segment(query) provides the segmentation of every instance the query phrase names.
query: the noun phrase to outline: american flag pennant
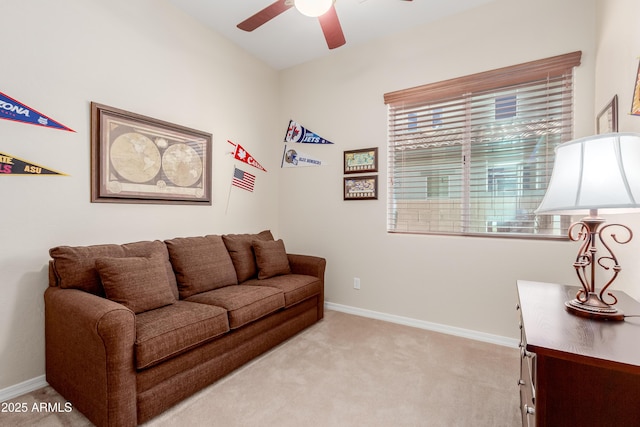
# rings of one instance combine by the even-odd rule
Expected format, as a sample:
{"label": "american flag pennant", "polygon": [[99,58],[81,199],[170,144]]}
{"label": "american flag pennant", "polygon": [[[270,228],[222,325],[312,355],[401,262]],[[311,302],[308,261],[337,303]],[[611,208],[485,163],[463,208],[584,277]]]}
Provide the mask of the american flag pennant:
{"label": "american flag pennant", "polygon": [[232,185],[243,189],[248,191],[253,192],[255,180],[255,176],[236,167],[234,170]]}

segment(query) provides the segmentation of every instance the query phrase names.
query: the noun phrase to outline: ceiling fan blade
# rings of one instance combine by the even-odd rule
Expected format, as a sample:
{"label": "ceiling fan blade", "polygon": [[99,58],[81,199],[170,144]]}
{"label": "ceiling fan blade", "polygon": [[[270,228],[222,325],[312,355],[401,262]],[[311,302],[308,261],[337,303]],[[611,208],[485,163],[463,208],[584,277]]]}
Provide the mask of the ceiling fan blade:
{"label": "ceiling fan blade", "polygon": [[318,18],[329,49],[333,49],[344,45],[346,41],[334,6],[330,6],[332,7],[323,15]]}
{"label": "ceiling fan blade", "polygon": [[239,29],[250,32],[256,29],[272,19],[276,17],[292,7],[293,7],[293,2],[289,2],[286,0],[278,0],[237,25]]}

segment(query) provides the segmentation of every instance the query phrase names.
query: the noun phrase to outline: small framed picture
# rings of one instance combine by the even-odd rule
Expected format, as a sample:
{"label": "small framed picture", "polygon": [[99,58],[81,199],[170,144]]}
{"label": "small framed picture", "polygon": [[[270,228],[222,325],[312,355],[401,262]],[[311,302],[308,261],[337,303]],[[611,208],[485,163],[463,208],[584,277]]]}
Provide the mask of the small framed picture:
{"label": "small framed picture", "polygon": [[345,177],[344,180],[344,200],[373,200],[378,198],[378,177],[374,174],[369,176]]}
{"label": "small framed picture", "polygon": [[344,173],[346,174],[357,173],[378,172],[378,148],[372,148],[344,151]]}
{"label": "small framed picture", "polygon": [[91,202],[178,204],[192,204],[211,205],[211,164],[212,134],[192,129],[96,103],[91,103]]}
{"label": "small framed picture", "polygon": [[614,132],[618,132],[618,98],[616,94],[612,99],[601,111],[597,116],[596,121],[596,133],[599,134]]}

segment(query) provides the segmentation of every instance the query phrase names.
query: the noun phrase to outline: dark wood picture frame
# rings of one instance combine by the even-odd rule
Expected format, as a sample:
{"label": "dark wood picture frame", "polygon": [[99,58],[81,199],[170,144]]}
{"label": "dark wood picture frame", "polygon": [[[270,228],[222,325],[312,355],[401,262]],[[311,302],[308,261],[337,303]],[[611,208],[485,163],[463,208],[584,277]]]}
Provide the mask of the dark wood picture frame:
{"label": "dark wood picture frame", "polygon": [[92,102],[91,109],[91,202],[165,204],[188,204],[211,205],[212,155],[212,134]]}
{"label": "dark wood picture frame", "polygon": [[378,198],[378,175],[369,175],[365,176],[357,176],[343,177],[344,196],[344,200],[374,200]]}
{"label": "dark wood picture frame", "polygon": [[618,132],[618,96],[614,95],[610,102],[600,111],[596,118],[596,134],[608,133],[613,132]]}
{"label": "dark wood picture frame", "polygon": [[371,148],[352,150],[344,151],[344,174],[378,172],[378,148],[376,147]]}

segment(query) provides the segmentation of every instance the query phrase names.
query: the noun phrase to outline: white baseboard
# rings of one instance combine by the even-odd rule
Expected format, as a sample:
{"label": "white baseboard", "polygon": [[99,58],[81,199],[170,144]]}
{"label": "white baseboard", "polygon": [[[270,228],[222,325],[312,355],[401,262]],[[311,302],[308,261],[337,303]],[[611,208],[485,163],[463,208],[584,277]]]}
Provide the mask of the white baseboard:
{"label": "white baseboard", "polygon": [[389,314],[333,303],[329,302],[325,302],[326,309],[390,322],[418,328],[457,336],[509,347],[517,348],[520,343],[517,339],[470,330],[436,323],[410,318]]}
{"label": "white baseboard", "polygon": [[0,402],[3,402],[33,391],[48,385],[45,375],[40,376],[0,390]]}

